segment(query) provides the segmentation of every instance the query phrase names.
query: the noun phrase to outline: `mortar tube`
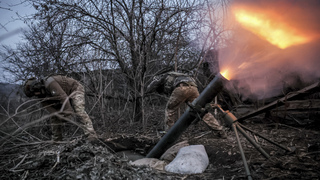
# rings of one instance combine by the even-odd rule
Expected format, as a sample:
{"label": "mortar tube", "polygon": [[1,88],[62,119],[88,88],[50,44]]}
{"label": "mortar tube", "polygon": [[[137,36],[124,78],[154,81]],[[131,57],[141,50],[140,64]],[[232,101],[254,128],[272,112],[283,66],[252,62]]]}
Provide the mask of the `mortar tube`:
{"label": "mortar tube", "polygon": [[[152,150],[148,153],[146,157],[149,158],[160,158],[162,154],[176,142],[182,134],[192,123],[198,116],[197,116],[196,112],[192,111],[189,106],[184,113],[177,121],[169,130],[160,140]],[[220,73],[215,76],[215,77],[201,93],[198,98],[195,99],[192,103],[192,105],[196,107],[200,107],[204,108],[206,104],[212,101],[214,97],[218,95],[218,93],[222,91],[224,84],[227,80]],[[200,118],[201,118],[205,115],[204,114],[200,114]]]}

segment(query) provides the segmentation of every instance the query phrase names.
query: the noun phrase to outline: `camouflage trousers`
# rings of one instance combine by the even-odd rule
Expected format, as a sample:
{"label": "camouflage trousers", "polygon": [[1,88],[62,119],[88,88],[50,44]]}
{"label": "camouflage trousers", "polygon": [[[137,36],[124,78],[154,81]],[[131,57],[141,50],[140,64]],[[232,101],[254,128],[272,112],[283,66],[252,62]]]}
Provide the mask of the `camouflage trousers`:
{"label": "camouflage trousers", "polygon": [[[82,129],[83,129],[86,136],[92,135],[96,135],[92,122],[85,110],[85,105],[84,88],[83,86],[79,84],[76,90],[72,95],[70,98],[76,117],[77,116],[80,118],[81,122]],[[57,141],[62,140],[62,126],[61,128],[62,120],[56,116],[52,116],[54,117],[51,117],[51,124],[52,128],[53,140]]]}
{"label": "camouflage trousers", "polygon": [[[189,86],[183,85],[182,84],[175,88],[170,97],[168,102],[167,103],[165,113],[165,129],[166,131],[172,127],[177,120],[178,118],[178,111],[177,111],[181,104],[185,103],[186,102],[190,102],[190,103],[194,100],[199,96],[199,93],[197,87],[193,86]],[[211,113],[208,113],[204,115],[203,120],[209,127],[212,130],[219,131],[223,130],[222,126],[220,124],[214,117]]]}

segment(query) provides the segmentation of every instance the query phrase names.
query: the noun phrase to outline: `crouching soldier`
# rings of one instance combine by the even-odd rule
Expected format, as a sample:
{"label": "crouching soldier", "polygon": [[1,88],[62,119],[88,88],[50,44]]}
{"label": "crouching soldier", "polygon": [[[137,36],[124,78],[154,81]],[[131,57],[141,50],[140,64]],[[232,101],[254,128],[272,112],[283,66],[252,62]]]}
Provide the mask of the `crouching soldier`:
{"label": "crouching soldier", "polygon": [[[41,80],[37,80],[36,78],[31,78],[26,81],[24,85],[24,92],[27,97],[32,97],[43,98],[41,104],[44,107],[51,113],[54,113],[60,111],[59,115],[63,115],[64,117],[69,118],[74,113],[81,118],[81,122],[83,126],[84,132],[86,136],[89,141],[95,140],[97,137],[96,133],[93,127],[92,122],[89,117],[85,110],[84,87],[77,81],[71,78],[64,76],[58,75],[47,77]],[[56,116],[52,116],[51,119],[52,132],[53,136],[53,141],[62,141],[62,136],[61,127],[62,119]]]}
{"label": "crouching soldier", "polygon": [[[166,106],[165,113],[165,129],[166,131],[172,127],[178,118],[178,111],[179,106],[183,103],[190,102],[190,104],[194,100],[199,96],[199,92],[196,84],[194,79],[187,75],[182,73],[174,72],[170,72],[157,76],[155,76],[152,82],[148,85],[146,93],[157,91],[159,93],[163,93],[170,96]],[[211,113],[204,114],[203,120],[209,127],[212,130],[217,131],[219,136],[224,137],[226,136],[222,126],[218,122]]]}

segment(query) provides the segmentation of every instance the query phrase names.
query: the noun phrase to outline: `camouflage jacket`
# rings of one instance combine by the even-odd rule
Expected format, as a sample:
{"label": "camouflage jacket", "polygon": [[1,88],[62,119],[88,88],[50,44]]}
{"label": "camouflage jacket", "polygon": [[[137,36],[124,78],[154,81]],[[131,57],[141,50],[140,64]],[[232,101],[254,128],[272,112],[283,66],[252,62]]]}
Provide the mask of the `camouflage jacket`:
{"label": "camouflage jacket", "polygon": [[175,88],[181,83],[184,83],[193,86],[197,87],[197,86],[194,79],[191,77],[185,74],[176,72],[170,72],[168,73],[154,77],[153,81],[148,85],[146,92],[147,93],[151,92],[156,91],[159,93],[164,93],[170,95]]}
{"label": "camouflage jacket", "polygon": [[[79,82],[71,78],[65,76],[59,75],[54,75],[56,76],[51,76],[47,77],[42,80],[46,91],[46,99],[42,104],[43,106],[47,108],[50,113],[54,112],[60,110],[60,109],[67,98],[70,95],[75,91],[77,90],[77,88],[80,84]],[[67,101],[63,110],[64,111],[72,112],[73,110],[70,101]]]}

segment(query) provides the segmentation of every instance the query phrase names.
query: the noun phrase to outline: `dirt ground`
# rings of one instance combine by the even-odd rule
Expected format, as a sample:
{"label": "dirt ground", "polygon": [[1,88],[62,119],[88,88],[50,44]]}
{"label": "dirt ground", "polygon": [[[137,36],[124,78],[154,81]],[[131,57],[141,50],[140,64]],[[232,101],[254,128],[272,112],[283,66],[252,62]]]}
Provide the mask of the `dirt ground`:
{"label": "dirt ground", "polygon": [[[154,147],[161,137],[158,130],[159,123],[151,121],[146,129],[138,128],[133,124],[131,129],[128,124],[117,125],[117,131],[101,134],[99,141],[87,142],[80,136],[75,137],[66,141],[54,144],[50,141],[38,141],[34,139],[30,144],[31,136],[18,137],[24,139],[27,143],[16,145],[14,141],[2,144],[0,155],[0,179],[130,179],[202,179],[247,179],[244,166],[234,132],[226,127],[227,137],[221,138],[211,131],[201,122],[191,126],[184,132],[179,141],[188,140],[190,144],[200,144],[204,145],[209,158],[209,165],[203,174],[181,175],[153,169],[149,167],[134,167],[129,164],[130,159],[123,152],[135,153],[137,158],[143,157]],[[286,147],[295,147],[295,152],[287,152],[259,137],[248,133],[271,157],[266,159],[246,138],[240,134],[241,143],[253,179],[320,179],[320,140],[319,123],[315,121],[303,126],[291,124],[284,121],[280,123],[270,118],[266,119],[262,115],[246,120],[241,124],[273,141]]]}

